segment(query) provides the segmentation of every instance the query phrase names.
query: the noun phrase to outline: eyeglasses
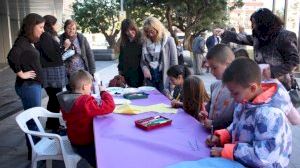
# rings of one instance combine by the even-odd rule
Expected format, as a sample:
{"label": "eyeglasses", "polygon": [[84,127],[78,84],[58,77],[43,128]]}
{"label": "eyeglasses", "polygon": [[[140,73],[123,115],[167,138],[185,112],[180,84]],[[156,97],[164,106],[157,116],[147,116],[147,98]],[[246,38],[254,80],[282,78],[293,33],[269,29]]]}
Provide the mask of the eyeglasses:
{"label": "eyeglasses", "polygon": [[149,30],[145,30],[143,31],[147,34],[157,34],[159,32],[157,30],[153,29],[147,29]]}

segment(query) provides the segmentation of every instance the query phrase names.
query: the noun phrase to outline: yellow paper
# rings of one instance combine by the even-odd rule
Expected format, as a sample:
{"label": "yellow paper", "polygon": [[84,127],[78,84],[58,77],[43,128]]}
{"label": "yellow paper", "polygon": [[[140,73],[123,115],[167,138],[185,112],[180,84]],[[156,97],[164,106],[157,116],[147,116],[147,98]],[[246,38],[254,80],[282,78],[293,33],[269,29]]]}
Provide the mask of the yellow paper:
{"label": "yellow paper", "polygon": [[139,114],[140,112],[140,110],[139,109],[134,107],[134,105],[124,104],[125,105],[120,105],[116,106],[115,111],[114,109],[114,113],[125,114]]}
{"label": "yellow paper", "polygon": [[161,103],[159,104],[157,104],[148,106],[144,106],[130,105],[128,104],[117,106],[115,110],[114,109],[114,113],[125,114],[138,114],[148,112],[168,113],[177,113],[177,109],[172,108],[168,105]]}

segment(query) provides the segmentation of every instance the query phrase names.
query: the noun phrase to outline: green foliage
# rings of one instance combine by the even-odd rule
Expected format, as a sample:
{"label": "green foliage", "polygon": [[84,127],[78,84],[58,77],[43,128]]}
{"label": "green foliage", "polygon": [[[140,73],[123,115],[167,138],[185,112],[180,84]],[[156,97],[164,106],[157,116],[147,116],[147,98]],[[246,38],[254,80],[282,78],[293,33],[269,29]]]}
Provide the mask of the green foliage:
{"label": "green foliage", "polygon": [[[192,34],[196,34],[201,31],[211,29],[216,26],[224,26],[228,17],[227,15],[228,11],[237,7],[241,7],[243,4],[242,0],[234,0],[234,4],[228,7],[228,0],[124,0],[127,17],[136,21],[139,26],[143,25],[143,20],[150,15],[159,18],[162,22],[166,23],[166,26],[173,36],[175,36],[171,26],[175,26],[185,32],[188,37]],[[93,33],[99,32],[103,33],[111,47],[114,47],[115,43],[115,38],[119,31],[120,27],[120,22],[118,22],[119,10],[119,0],[76,0],[73,6],[74,14],[74,19],[77,21],[83,32],[85,31],[89,31]]]}
{"label": "green foliage", "polygon": [[[223,26],[227,19],[227,11],[243,5],[242,0],[235,0],[234,5],[228,8],[228,4],[227,0],[126,0],[126,7],[128,15],[129,16],[137,21],[138,23],[145,18],[145,15],[152,15],[158,17],[163,21],[172,21],[167,23],[172,25],[167,26],[175,26],[179,28],[185,32],[192,33],[197,33],[198,31],[210,29],[216,26]],[[171,16],[168,18],[166,17]]]}
{"label": "green foliage", "polygon": [[119,1],[113,0],[76,0],[72,7],[73,7],[74,14],[73,18],[78,24],[83,32],[88,31],[94,33],[99,33],[99,32],[103,33],[111,47],[115,44],[115,40],[114,39],[118,33],[120,29],[120,23],[118,19],[119,13]]}

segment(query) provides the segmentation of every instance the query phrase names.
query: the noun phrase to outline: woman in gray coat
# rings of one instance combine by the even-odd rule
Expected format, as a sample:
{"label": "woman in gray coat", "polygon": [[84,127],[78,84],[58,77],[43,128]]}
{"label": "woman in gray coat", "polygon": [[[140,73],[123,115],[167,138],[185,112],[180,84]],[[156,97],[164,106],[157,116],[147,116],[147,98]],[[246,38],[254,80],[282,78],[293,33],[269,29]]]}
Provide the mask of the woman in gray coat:
{"label": "woman in gray coat", "polygon": [[77,29],[76,22],[72,20],[67,20],[64,25],[64,30],[65,32],[60,36],[60,40],[63,47],[64,47],[65,51],[72,47],[75,48],[77,54],[81,55],[82,60],[83,58],[83,63],[85,68],[90,74],[94,75],[96,69],[95,68],[95,62],[94,55],[87,40],[82,34],[77,32]]}
{"label": "woman in gray coat", "polygon": [[163,25],[157,18],[153,17],[149,17],[144,21],[143,30],[145,35],[145,39],[143,45],[141,62],[141,66],[144,76],[147,85],[153,86],[157,88],[161,92],[167,94],[170,89],[169,81],[167,78],[167,70],[172,66],[178,64],[177,53],[176,45],[174,40],[166,29]]}

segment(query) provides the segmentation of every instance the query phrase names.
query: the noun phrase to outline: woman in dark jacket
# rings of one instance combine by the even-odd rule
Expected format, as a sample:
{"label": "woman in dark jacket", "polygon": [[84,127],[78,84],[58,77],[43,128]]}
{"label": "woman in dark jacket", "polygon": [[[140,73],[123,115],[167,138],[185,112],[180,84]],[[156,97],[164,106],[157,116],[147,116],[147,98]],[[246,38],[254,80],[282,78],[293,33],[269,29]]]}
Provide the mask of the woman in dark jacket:
{"label": "woman in dark jacket", "polygon": [[[41,95],[42,73],[42,69],[40,65],[40,55],[38,50],[33,45],[37,42],[44,31],[44,19],[40,15],[33,13],[29,13],[23,20],[22,26],[19,34],[13,46],[8,55],[8,62],[11,68],[16,74],[16,79],[15,88],[17,95],[21,98],[24,110],[34,107],[41,106]],[[26,138],[28,150],[28,159],[31,160],[31,147],[27,135]],[[27,125],[30,130],[37,130],[36,126],[34,122],[28,121]],[[36,141],[35,137],[33,140]]]}
{"label": "woman in dark jacket", "polygon": [[290,75],[295,68],[299,63],[299,56],[297,46],[297,39],[296,34],[287,30],[283,29],[283,23],[278,16],[272,13],[269,9],[261,8],[252,14],[250,20],[252,23],[252,35],[239,34],[221,29],[215,30],[218,31],[222,38],[222,41],[227,42],[232,42],[244,45],[252,45],[254,48],[254,57],[255,61],[259,64],[270,64],[270,71],[264,71],[264,78],[278,78],[285,86],[288,91],[291,87],[291,82]]}
{"label": "woman in dark jacket", "polygon": [[[51,15],[44,16],[45,21],[45,25],[44,27],[45,31],[42,35],[39,42],[36,45],[37,49],[39,49],[41,55],[40,59],[43,73],[43,85],[49,97],[49,100],[47,106],[47,110],[52,112],[59,113],[60,109],[59,103],[57,99],[56,94],[62,91],[63,87],[65,87],[67,83],[66,72],[64,64],[63,66],[62,54],[62,50],[60,47],[60,42],[57,33],[59,29],[59,26],[55,17]],[[55,132],[59,129],[60,124],[58,118],[48,118],[46,124],[46,128],[51,129]]]}
{"label": "woman in dark jacket", "polygon": [[129,87],[138,87],[143,85],[143,81],[144,77],[140,66],[140,62],[142,53],[142,49],[141,34],[135,23],[131,20],[130,19],[126,19],[122,21],[121,28],[120,52],[119,58],[119,62],[118,66],[119,74],[124,76],[126,82]]}
{"label": "woman in dark jacket", "polygon": [[92,75],[94,75],[96,69],[95,66],[95,62],[94,55],[87,40],[82,34],[77,32],[77,29],[76,22],[72,20],[67,20],[64,25],[64,31],[65,31],[60,37],[60,41],[65,51],[72,47],[74,47],[76,51],[75,52],[80,55],[83,61],[85,69],[86,70]]}

